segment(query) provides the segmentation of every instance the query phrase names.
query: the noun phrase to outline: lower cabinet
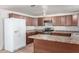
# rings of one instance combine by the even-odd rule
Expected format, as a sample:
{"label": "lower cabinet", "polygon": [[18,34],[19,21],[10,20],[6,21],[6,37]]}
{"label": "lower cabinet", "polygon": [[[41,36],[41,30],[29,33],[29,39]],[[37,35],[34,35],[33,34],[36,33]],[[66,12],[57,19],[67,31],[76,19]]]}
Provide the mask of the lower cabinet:
{"label": "lower cabinet", "polygon": [[66,33],[62,32],[52,32],[51,35],[55,35],[62,36],[69,36],[70,38],[71,34],[72,33],[68,33],[64,32]]}
{"label": "lower cabinet", "polygon": [[28,37],[32,35],[41,34],[43,32],[27,32],[26,35],[26,44],[29,44],[33,42],[33,39],[29,38]]}
{"label": "lower cabinet", "polygon": [[26,44],[32,43],[33,41],[33,39],[27,38],[30,36],[35,34],[35,32],[27,32],[26,35]]}

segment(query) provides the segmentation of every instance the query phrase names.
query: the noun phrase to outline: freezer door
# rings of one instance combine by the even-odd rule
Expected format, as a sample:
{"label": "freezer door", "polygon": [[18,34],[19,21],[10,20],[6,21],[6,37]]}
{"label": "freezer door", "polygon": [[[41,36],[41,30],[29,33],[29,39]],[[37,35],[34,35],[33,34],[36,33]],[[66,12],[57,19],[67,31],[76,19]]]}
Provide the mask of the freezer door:
{"label": "freezer door", "polygon": [[26,46],[26,25],[24,20],[20,20],[16,22],[16,30],[14,32],[14,47],[16,51],[18,49]]}

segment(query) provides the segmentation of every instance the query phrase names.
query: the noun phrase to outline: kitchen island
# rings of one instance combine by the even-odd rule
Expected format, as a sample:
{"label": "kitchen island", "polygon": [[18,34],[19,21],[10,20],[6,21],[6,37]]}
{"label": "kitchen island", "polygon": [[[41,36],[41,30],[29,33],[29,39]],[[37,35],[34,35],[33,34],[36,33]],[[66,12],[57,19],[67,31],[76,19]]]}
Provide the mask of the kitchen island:
{"label": "kitchen island", "polygon": [[72,37],[66,36],[50,35],[48,34],[36,34],[38,35],[33,35],[28,37],[34,39],[34,52],[37,53],[51,53],[56,52],[54,53],[61,52],[59,53],[64,52],[62,53],[66,52],[64,53],[75,52],[79,52],[79,38],[73,39]]}

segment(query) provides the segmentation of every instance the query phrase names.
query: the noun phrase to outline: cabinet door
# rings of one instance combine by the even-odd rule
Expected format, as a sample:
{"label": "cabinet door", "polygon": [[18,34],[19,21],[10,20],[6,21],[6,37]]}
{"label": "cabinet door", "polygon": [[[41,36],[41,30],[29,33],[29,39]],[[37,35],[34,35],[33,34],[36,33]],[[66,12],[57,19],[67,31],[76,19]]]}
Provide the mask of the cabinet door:
{"label": "cabinet door", "polygon": [[32,19],[28,17],[26,19],[26,24],[27,26],[31,26],[32,24]]}
{"label": "cabinet door", "polygon": [[52,23],[55,27],[56,23],[55,18],[53,16],[52,18]]}
{"label": "cabinet door", "polygon": [[38,24],[38,19],[36,18],[32,18],[32,26],[37,26]]}
{"label": "cabinet door", "polygon": [[66,17],[66,26],[72,26],[72,15],[69,15],[64,17]]}
{"label": "cabinet door", "polygon": [[52,18],[52,22],[54,26],[60,26],[61,24],[61,17],[60,16],[56,16]]}
{"label": "cabinet door", "polygon": [[29,26],[37,26],[38,24],[38,19],[36,18],[27,17],[26,21],[26,25]]}
{"label": "cabinet door", "polygon": [[43,26],[43,18],[38,18],[38,26]]}
{"label": "cabinet door", "polygon": [[72,15],[72,26],[77,26],[78,22],[78,15]]}
{"label": "cabinet door", "polygon": [[66,17],[65,16],[61,16],[61,25],[64,26],[66,25],[66,18],[65,20]]}
{"label": "cabinet door", "polygon": [[29,44],[33,42],[33,39],[29,38],[28,37],[32,35],[35,35],[37,33],[35,32],[27,32],[26,35],[26,44]]}

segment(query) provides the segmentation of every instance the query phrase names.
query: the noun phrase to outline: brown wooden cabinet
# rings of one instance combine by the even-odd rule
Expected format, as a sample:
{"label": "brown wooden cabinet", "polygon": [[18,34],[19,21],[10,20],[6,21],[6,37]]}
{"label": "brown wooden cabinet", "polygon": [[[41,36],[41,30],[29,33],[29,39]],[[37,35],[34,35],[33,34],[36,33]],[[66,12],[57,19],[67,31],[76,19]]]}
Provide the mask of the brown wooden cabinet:
{"label": "brown wooden cabinet", "polygon": [[32,24],[32,19],[29,17],[27,17],[26,20],[26,24],[27,26],[31,26]]}
{"label": "brown wooden cabinet", "polygon": [[13,18],[24,19],[26,20],[26,25],[29,26],[37,26],[37,20],[38,22],[37,18],[34,18],[25,16],[12,13],[10,13],[9,16],[9,18]]}
{"label": "brown wooden cabinet", "polygon": [[61,16],[61,26],[65,26],[66,24],[66,17],[65,16]]}
{"label": "brown wooden cabinet", "polygon": [[55,27],[56,24],[56,21],[54,17],[52,17],[52,23]]}
{"label": "brown wooden cabinet", "polygon": [[67,15],[63,16],[56,16],[52,17],[52,22],[54,26],[77,26],[78,22],[78,15]]}
{"label": "brown wooden cabinet", "polygon": [[38,24],[38,19],[36,18],[32,18],[32,26],[37,26]]}
{"label": "brown wooden cabinet", "polygon": [[29,44],[33,42],[33,39],[29,38],[28,37],[32,35],[41,34],[43,34],[43,32],[37,32],[39,31],[32,32],[28,32],[27,30],[26,35],[26,44]]}
{"label": "brown wooden cabinet", "polygon": [[77,26],[78,22],[78,15],[72,15],[72,26]]}
{"label": "brown wooden cabinet", "polygon": [[22,19],[26,19],[26,16],[16,14],[12,13],[10,13],[9,16],[9,18],[17,18]]}
{"label": "brown wooden cabinet", "polygon": [[38,26],[43,26],[43,22],[44,24],[43,19],[43,18],[38,18]]}
{"label": "brown wooden cabinet", "polygon": [[35,32],[26,32],[26,44],[32,43],[33,41],[33,39],[28,38],[29,36],[34,35],[37,33]]}
{"label": "brown wooden cabinet", "polygon": [[55,26],[77,26],[78,24],[78,15],[77,14],[73,15],[68,15],[60,16],[46,17],[42,18],[44,17],[38,18],[34,18],[20,15],[12,13],[10,13],[9,16],[9,18],[14,18],[25,19],[26,21],[26,25],[29,26],[43,26],[45,21],[49,21],[53,23],[52,24]]}
{"label": "brown wooden cabinet", "polygon": [[56,16],[52,17],[52,22],[54,26],[61,26],[62,25],[61,22],[61,16]]}
{"label": "brown wooden cabinet", "polygon": [[72,15],[69,15],[64,17],[66,17],[66,26],[72,26]]}
{"label": "brown wooden cabinet", "polygon": [[71,35],[71,33],[67,32],[62,32],[58,31],[60,32],[52,32],[51,35],[61,36],[65,36],[70,37]]}
{"label": "brown wooden cabinet", "polygon": [[26,21],[26,25],[29,26],[37,26],[38,24],[38,19],[37,18],[27,17]]}

